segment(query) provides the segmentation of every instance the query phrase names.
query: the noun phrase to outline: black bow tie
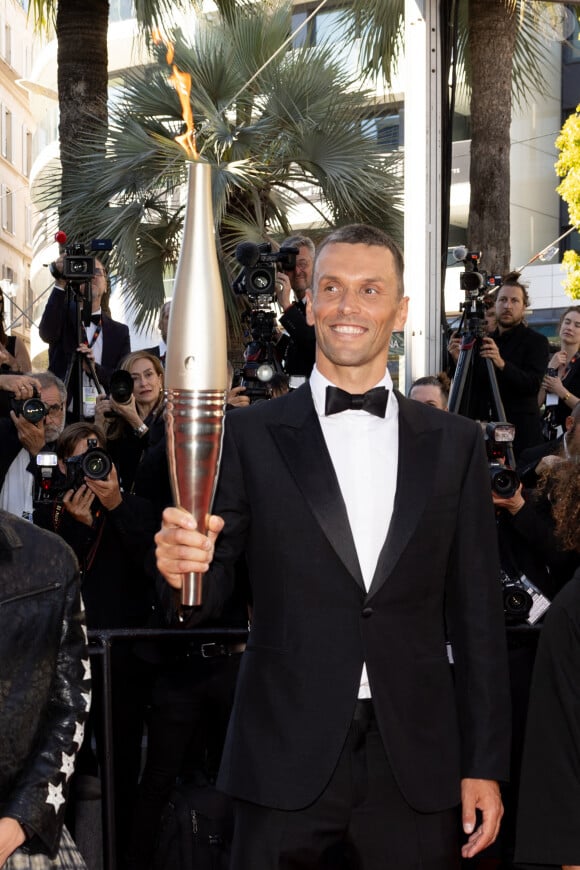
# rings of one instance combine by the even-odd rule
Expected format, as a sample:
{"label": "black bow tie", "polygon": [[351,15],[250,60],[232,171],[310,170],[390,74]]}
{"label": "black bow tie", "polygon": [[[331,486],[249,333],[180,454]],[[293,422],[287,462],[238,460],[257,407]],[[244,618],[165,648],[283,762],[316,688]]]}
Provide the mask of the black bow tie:
{"label": "black bow tie", "polygon": [[91,317],[91,322],[96,325],[100,325],[101,321],[101,314],[92,314]]}
{"label": "black bow tie", "polygon": [[351,394],[339,388],[332,386],[326,387],[325,415],[327,416],[350,409],[362,410],[379,417],[385,417],[388,398],[389,394],[385,387],[376,387],[362,394]]}

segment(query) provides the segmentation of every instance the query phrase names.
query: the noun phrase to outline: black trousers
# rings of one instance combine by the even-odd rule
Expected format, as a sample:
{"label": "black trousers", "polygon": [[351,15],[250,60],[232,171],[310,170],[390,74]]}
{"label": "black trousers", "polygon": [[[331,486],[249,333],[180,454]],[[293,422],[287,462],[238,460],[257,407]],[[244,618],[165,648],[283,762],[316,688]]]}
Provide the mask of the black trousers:
{"label": "black trousers", "polygon": [[235,829],[230,870],[344,870],[446,870],[456,870],[460,862],[460,820],[457,808],[426,814],[417,812],[408,805],[397,786],[380,737],[370,701],[359,701],[341,754],[330,781],[318,799],[308,807],[295,811],[284,811],[260,806],[244,801],[235,801]]}

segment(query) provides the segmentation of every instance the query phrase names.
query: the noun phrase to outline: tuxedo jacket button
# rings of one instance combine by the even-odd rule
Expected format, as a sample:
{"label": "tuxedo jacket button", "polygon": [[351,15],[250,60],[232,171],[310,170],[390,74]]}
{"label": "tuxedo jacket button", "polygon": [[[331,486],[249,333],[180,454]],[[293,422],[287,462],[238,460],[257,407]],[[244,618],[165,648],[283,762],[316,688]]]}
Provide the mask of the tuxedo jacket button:
{"label": "tuxedo jacket button", "polygon": [[374,611],[372,607],[366,607],[362,610],[362,614],[361,614],[363,618],[369,618],[374,612]]}

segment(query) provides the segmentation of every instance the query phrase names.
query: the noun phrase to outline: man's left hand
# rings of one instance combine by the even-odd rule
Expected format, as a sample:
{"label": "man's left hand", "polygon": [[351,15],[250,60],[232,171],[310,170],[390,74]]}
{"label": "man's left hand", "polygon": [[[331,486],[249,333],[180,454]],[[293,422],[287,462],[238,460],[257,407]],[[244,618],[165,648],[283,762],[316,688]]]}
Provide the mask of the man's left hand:
{"label": "man's left hand", "polygon": [[[498,836],[501,819],[503,815],[503,806],[498,783],[493,780],[466,778],[461,781],[462,818],[463,830],[469,836],[461,851],[463,858],[471,858],[493,843]],[[482,819],[481,824],[476,828],[476,810],[481,811]]]}
{"label": "man's left hand", "polygon": [[505,366],[505,363],[495,342],[491,337],[487,336],[482,339],[482,343],[480,352],[480,356],[484,358],[490,359],[496,368],[503,370]]}

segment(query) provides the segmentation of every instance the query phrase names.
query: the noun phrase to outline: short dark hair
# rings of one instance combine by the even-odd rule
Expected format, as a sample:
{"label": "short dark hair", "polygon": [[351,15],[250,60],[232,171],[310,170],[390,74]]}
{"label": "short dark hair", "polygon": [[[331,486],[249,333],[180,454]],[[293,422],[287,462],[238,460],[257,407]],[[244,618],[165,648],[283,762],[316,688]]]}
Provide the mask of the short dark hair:
{"label": "short dark hair", "polygon": [[391,252],[394,262],[398,285],[399,297],[403,297],[404,281],[404,258],[401,248],[391,236],[379,228],[364,224],[350,224],[333,230],[317,248],[315,264],[324,248],[332,244],[361,244],[385,248]]}
{"label": "short dark hair", "polygon": [[451,384],[449,376],[443,370],[436,375],[431,375],[418,378],[412,384],[409,390],[409,397],[413,389],[418,386],[429,386],[438,387],[446,404],[448,400]]}
{"label": "short dark hair", "polygon": [[96,438],[99,447],[105,448],[107,443],[107,438],[102,428],[96,424],[81,422],[68,424],[58,438],[56,444],[56,452],[59,459],[64,460],[72,456],[77,445],[82,439]]}

